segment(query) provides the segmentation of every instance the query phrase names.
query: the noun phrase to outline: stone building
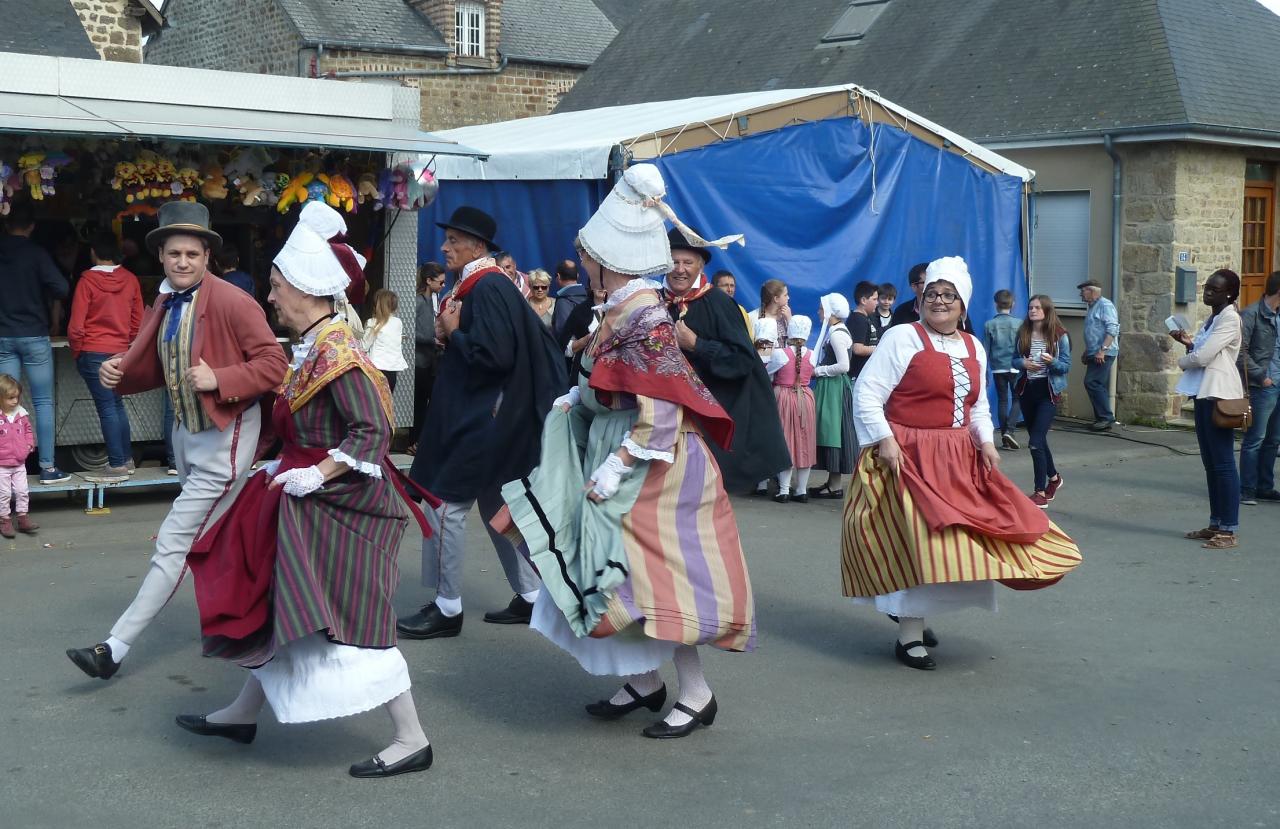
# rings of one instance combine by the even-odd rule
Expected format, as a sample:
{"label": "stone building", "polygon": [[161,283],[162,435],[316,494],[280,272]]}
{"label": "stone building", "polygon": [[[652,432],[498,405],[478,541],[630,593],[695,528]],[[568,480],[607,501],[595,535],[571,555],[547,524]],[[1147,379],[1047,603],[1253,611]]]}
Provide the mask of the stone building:
{"label": "stone building", "polygon": [[[657,0],[641,22],[626,26],[561,103],[562,111],[735,92],[857,82],[1034,170],[1028,263],[1032,292],[1049,294],[1063,313],[1079,351],[1083,310],[1074,286],[1088,277],[1099,279],[1120,310],[1122,331],[1116,385],[1117,413],[1122,421],[1166,421],[1180,418],[1183,400],[1172,392],[1179,376],[1164,320],[1172,313],[1201,317],[1200,286],[1215,268],[1230,267],[1244,277],[1243,303],[1257,299],[1267,274],[1280,267],[1275,195],[1280,182],[1280,63],[1267,58],[1280,40],[1280,17],[1253,0],[1074,0],[965,0],[938,14],[936,0],[741,0],[729,5]],[[1079,369],[1072,371],[1069,413],[1091,416]],[[904,262],[918,261],[933,252],[904,251]]]}
{"label": "stone building", "polygon": [[146,0],[0,0],[0,52],[8,52],[141,63],[144,40],[164,26],[163,16]]}
{"label": "stone building", "polygon": [[421,89],[422,128],[436,130],[549,113],[617,32],[611,20],[590,0],[320,0],[167,0],[162,8],[168,27],[147,42],[146,61],[151,63],[367,82],[400,83]]}

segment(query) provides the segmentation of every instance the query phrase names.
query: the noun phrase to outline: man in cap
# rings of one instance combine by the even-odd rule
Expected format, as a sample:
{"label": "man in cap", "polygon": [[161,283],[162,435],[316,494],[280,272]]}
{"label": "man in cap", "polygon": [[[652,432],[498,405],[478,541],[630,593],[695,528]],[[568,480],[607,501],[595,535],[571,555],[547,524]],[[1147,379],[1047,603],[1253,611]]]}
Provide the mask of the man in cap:
{"label": "man in cap", "polygon": [[466,516],[475,502],[515,595],[506,609],[485,614],[485,621],[500,624],[527,624],[541,584],[529,563],[488,523],[502,506],[500,486],[526,476],[538,463],[543,420],[553,401],[566,387],[564,359],[551,334],[494,259],[496,221],[478,208],[459,207],[443,227],[445,264],[457,280],[437,319],[437,338],[445,345],[410,476],[445,502],[439,507],[440,532],[423,544],[423,585],[435,589],[436,599],[398,622],[397,629],[404,638],[429,639],[459,635],[463,619],[461,595]]}
{"label": "man in cap", "polygon": [[200,203],[170,202],[159,208],[159,227],[146,236],[146,247],[158,253],[166,275],[159,296],[142,321],[140,332],[126,353],[104,361],[98,374],[103,385],[121,395],[165,388],[176,418],[172,438],[181,490],[159,530],[150,567],[134,599],[103,642],[91,647],[67,650],[68,657],[89,676],[106,679],[115,674],[132,645],[173,595],[186,569],[186,557],[197,534],[220,516],[236,497],[262,444],[262,398],[275,390],[283,380],[288,364],[260,306],[245,292],[221,279],[206,279],[209,257],[221,247],[222,238],[210,229],[208,209]]}
{"label": "man in cap", "polygon": [[673,229],[668,233],[673,267],[664,282],[662,295],[675,322],[678,343],[710,392],[733,419],[735,428],[732,443],[728,452],[711,443],[729,492],[745,493],[754,490],[758,482],[791,467],[770,379],[745,327],[739,305],[723,291],[717,290],[705,279],[704,270],[711,257],[706,247],[693,245],[679,229]]}
{"label": "man in cap", "polygon": [[1087,304],[1088,308],[1084,321],[1084,361],[1086,368],[1084,384],[1094,411],[1095,421],[1090,427],[1093,431],[1105,431],[1110,429],[1115,421],[1110,401],[1110,379],[1112,368],[1118,354],[1119,323],[1117,310],[1110,300],[1102,296],[1102,289],[1098,280],[1090,279],[1077,285],[1082,300]]}

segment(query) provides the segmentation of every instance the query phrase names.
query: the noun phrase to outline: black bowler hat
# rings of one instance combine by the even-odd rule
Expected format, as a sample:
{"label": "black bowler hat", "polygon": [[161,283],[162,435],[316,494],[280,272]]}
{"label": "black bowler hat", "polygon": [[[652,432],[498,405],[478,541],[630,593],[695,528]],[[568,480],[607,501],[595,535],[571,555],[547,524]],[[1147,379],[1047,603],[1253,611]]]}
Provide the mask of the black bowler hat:
{"label": "black bowler hat", "polygon": [[494,218],[480,209],[467,206],[461,206],[456,209],[447,222],[437,222],[437,226],[443,229],[452,229],[480,239],[485,242],[491,252],[498,250],[498,246],[493,240],[496,235],[497,224]]}
{"label": "black bowler hat", "polygon": [[[704,265],[710,262],[712,255],[708,248],[696,246],[690,243],[680,230],[676,228],[672,228],[668,233],[668,237],[669,245],[672,251],[679,250],[688,250],[698,254],[704,259]],[[696,233],[696,229],[690,228]]]}
{"label": "black bowler hat", "polygon": [[146,248],[156,251],[168,236],[178,234],[190,235],[202,238],[209,244],[210,250],[216,253],[222,245],[222,237],[210,229],[210,215],[207,207],[201,202],[171,201],[161,205],[158,212],[159,227],[150,231],[145,238]]}

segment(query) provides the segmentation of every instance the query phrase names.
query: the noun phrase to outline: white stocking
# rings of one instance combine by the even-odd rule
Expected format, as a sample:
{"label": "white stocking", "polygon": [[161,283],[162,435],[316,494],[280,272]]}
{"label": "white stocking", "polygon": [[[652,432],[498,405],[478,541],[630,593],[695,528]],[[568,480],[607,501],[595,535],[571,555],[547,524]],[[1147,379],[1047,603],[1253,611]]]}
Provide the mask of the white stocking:
{"label": "white stocking", "polygon": [[[786,469],[778,473],[777,477],[779,488],[779,494],[790,494],[793,469]],[[800,491],[799,486],[797,491]]]}
{"label": "white stocking", "polygon": [[[695,711],[701,711],[712,698],[712,692],[706,681],[698,651],[696,646],[682,645],[675,649],[674,659],[679,685],[679,696],[677,701]],[[690,721],[692,717],[677,709],[673,708],[664,720],[668,724],[674,726],[684,725]]]}
{"label": "white stocking", "polygon": [[[925,625],[923,617],[913,617],[901,616],[899,620],[899,631],[898,642],[904,644],[911,642],[922,641],[924,637],[924,631]],[[907,651],[908,655],[915,657],[921,657],[929,655],[927,649],[922,646],[916,646]]]}
{"label": "white stocking", "polygon": [[[643,697],[655,692],[663,685],[659,671],[654,670],[647,673],[629,676],[626,684],[630,684],[637,694]],[[623,687],[619,689],[609,701],[612,705],[625,705],[633,702],[634,698]]]}
{"label": "white stocking", "polygon": [[392,743],[377,754],[385,765],[391,765],[426,747],[429,743],[421,725],[412,696],[411,691],[407,690],[386,703],[385,707],[392,721],[395,732]]}
{"label": "white stocking", "polygon": [[256,722],[261,709],[266,702],[266,698],[260,682],[250,673],[236,699],[229,705],[205,716],[208,723],[233,724],[252,724]]}
{"label": "white stocking", "polygon": [[810,467],[796,468],[796,475],[795,492],[798,494],[806,494],[808,486],[811,471]]}

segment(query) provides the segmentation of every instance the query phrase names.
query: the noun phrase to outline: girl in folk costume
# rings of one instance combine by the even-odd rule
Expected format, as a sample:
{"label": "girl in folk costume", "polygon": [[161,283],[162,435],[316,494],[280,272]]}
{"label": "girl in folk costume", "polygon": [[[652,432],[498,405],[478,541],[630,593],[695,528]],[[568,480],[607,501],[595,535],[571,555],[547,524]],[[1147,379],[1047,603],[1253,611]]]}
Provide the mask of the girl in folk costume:
{"label": "girl in folk costume", "polygon": [[810,362],[814,366],[817,451],[815,468],[827,470],[828,478],[822,486],[808,491],[809,497],[835,499],[845,497],[843,476],[854,471],[854,460],[858,444],[853,422],[853,386],[849,375],[852,357],[853,339],[845,322],[850,314],[850,304],[842,294],[832,293],[821,298],[819,311],[822,327],[815,350],[810,353]]}
{"label": "girl in folk costume", "polygon": [[[787,346],[781,350],[787,361],[772,377],[780,417],[793,467],[778,474],[778,493],[773,500],[785,504],[788,500],[803,503],[808,501],[807,484],[812,465],[816,462],[816,421],[814,396],[809,387],[814,368],[809,359],[810,352],[805,346],[811,331],[812,323],[807,316],[798,315],[790,317],[786,334]],[[795,495],[791,495],[793,482]]]}
{"label": "girl in folk costume", "polygon": [[1071,362],[1069,335],[1059,321],[1051,298],[1046,295],[1036,295],[1029,299],[1027,316],[1018,330],[1012,367],[1020,372],[1016,388],[1022,413],[1029,434],[1028,446],[1033,461],[1034,491],[1030,498],[1036,506],[1045,509],[1064,482],[1056,467],[1048,442],[1048,434],[1055,416],[1060,395],[1065,390]]}
{"label": "girl in folk costume", "polygon": [[[408,520],[402,479],[387,459],[392,432],[390,388],[349,327],[335,315],[334,300],[348,285],[348,275],[330,243],[301,221],[273,262],[269,299],[282,322],[300,337],[273,412],[273,424],[284,445],[280,457],[251,478],[227,514],[194,544],[188,560],[194,574],[205,655],[231,660],[251,671],[241,692],[230,705],[207,715],[179,715],[177,725],[198,734],[252,742],[262,704],[269,703],[280,723],[308,722],[347,716],[384,706],[394,725],[393,742],[372,758],[350,767],[352,777],[380,777],[428,769],[433,753],[415,712],[407,666],[396,644],[393,594],[397,586],[397,551]],[[332,211],[330,207],[312,201],[303,211]]]}
{"label": "girl in folk costume", "polygon": [[654,165],[632,165],[579,235],[578,249],[592,288],[607,291],[603,318],[584,357],[577,385],[554,405],[544,427],[541,465],[526,479],[503,487],[511,518],[510,536],[525,549],[545,581],[532,613],[532,627],[574,656],[588,673],[628,677],[614,697],[586,706],[591,716],[613,720],[639,708],[661,710],[668,694],[657,668],[673,659],[679,682],[679,698],[667,716],[642,731],[649,738],[679,738],[714,722],[718,707],[703,674],[697,646],[706,644],[734,652],[754,649],[755,631],[752,591],[731,505],[703,433],[725,447],[732,441],[733,423],[692,369],[677,345],[674,326],[653,282],[642,277],[671,269],[670,249],[663,228],[665,183]]}
{"label": "girl in folk costume", "polygon": [[959,329],[972,292],[972,281],[961,257],[945,257],[929,264],[921,304],[921,321],[889,328],[859,376],[855,394],[855,419],[862,451],[845,507],[842,540],[843,594],[897,618],[899,630],[894,653],[909,667],[928,670],[936,666],[927,649],[938,642],[924,626],[924,616],[973,606],[995,610],[997,581],[1015,589],[1037,589],[1053,584],[1082,561],[1077,546],[999,471],[1000,456],[994,445],[986,391],[986,355],[977,339]]}

